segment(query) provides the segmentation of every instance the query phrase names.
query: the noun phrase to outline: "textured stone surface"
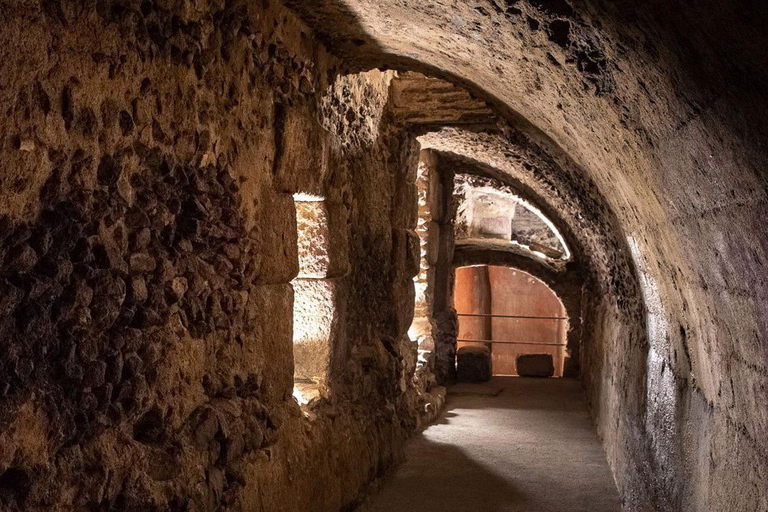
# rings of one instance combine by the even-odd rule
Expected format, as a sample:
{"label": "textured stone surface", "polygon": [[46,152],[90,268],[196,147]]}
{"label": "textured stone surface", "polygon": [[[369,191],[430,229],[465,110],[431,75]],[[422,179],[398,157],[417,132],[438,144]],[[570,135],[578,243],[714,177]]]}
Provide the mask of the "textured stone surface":
{"label": "textured stone surface", "polygon": [[[296,18],[278,4],[242,2],[123,2],[3,4],[0,99],[4,107],[0,164],[0,508],[4,510],[337,510],[353,502],[370,477],[396,461],[403,439],[438,412],[443,399],[430,374],[415,375],[415,346],[394,325],[408,324],[413,310],[414,235],[416,199],[402,169],[415,165],[413,141],[389,128],[384,119],[392,73],[376,72],[335,81],[337,64]],[[310,421],[292,397],[294,358],[293,332],[294,290],[290,283],[299,273],[297,223],[293,195],[300,191],[328,198],[328,251],[323,255],[345,296],[322,362],[342,361],[329,372],[331,400],[319,404]],[[402,233],[401,251],[393,251],[393,232]]]}
{"label": "textured stone surface", "polygon": [[332,332],[335,320],[337,326],[339,321],[336,315],[336,304],[337,300],[334,282],[330,280],[297,279],[293,282],[294,294],[293,324],[294,364],[294,378],[305,381],[321,380],[325,381],[330,363]]}
{"label": "textured stone surface", "polygon": [[465,346],[458,349],[456,358],[457,364],[457,377],[460,382],[486,382],[492,377],[491,359],[490,351],[487,347],[479,346]]}
{"label": "textured stone surface", "polygon": [[[766,228],[761,220],[768,206],[765,187],[767,154],[761,142],[768,134],[765,97],[766,71],[764,45],[767,14],[765,5],[702,1],[693,6],[676,1],[627,2],[449,1],[434,9],[430,3],[395,3],[385,6],[371,0],[352,0],[340,8],[333,1],[313,2],[305,16],[342,52],[362,66],[380,63],[436,73],[464,84],[506,110],[515,124],[566,169],[565,174],[529,160],[509,167],[517,176],[535,175],[551,184],[553,201],[588,248],[590,264],[602,284],[586,318],[589,343],[584,346],[584,377],[595,416],[625,503],[632,510],[750,510],[768,507],[765,458],[768,421],[766,318]],[[648,310],[628,253],[627,235],[636,240],[644,269],[654,283],[663,307]],[[503,143],[493,159],[476,151],[484,142],[478,137],[453,144],[454,151],[474,152],[478,160],[502,167],[512,151]],[[596,238],[599,217],[602,229],[615,233],[606,244]],[[594,201],[593,192],[606,199]]]}
{"label": "textured stone surface", "polygon": [[[275,2],[121,1],[67,2],[2,2],[0,51],[0,330],[0,503],[9,509],[336,510],[353,502],[362,486],[396,459],[401,442],[441,401],[428,370],[414,370],[416,347],[405,334],[413,315],[417,137],[423,146],[514,184],[564,231],[590,291],[583,306],[582,372],[592,409],[626,507],[642,511],[766,510],[768,415],[766,173],[766,6],[761,2],[564,1],[388,2],[370,0],[287,2],[307,19],[308,27]],[[293,193],[323,195],[346,230],[331,232],[330,260],[339,262],[342,327],[332,343],[329,389],[337,401],[321,406],[310,427],[292,398],[292,279],[299,273]],[[451,378],[456,325],[448,287],[435,290],[435,369],[440,380]],[[344,73],[383,65],[430,73],[428,88],[403,82],[394,105],[387,99],[395,72]],[[436,264],[446,274],[453,262],[453,241],[441,234]],[[436,217],[441,233],[451,232],[450,220]],[[432,113],[411,110],[419,102]]]}
{"label": "textured stone surface", "polygon": [[298,238],[299,277],[320,279],[328,276],[330,265],[329,250],[330,242],[328,214],[323,201],[296,201],[296,215]]}
{"label": "textured stone surface", "polygon": [[524,377],[534,377],[545,378],[554,376],[554,368],[552,355],[546,354],[525,354],[517,357],[516,362],[516,369],[519,376]]}

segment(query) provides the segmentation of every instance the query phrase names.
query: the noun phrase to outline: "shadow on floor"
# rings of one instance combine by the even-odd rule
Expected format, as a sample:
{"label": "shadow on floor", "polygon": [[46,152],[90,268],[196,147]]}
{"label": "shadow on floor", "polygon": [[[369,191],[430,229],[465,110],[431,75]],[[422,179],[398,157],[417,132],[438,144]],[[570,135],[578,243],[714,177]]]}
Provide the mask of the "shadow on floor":
{"label": "shadow on floor", "polygon": [[512,401],[516,410],[545,411],[585,411],[586,404],[580,381],[568,378],[493,377],[488,383],[460,383],[449,387],[445,411],[446,416],[453,409],[459,407],[463,409],[509,409]]}
{"label": "shadow on floor", "polygon": [[368,502],[359,507],[358,512],[563,512],[617,512],[621,510],[620,500],[601,445],[588,414],[583,391],[578,381],[567,379],[494,378],[491,382],[480,384],[461,384],[450,388],[445,410],[436,423],[410,441],[406,448],[406,462],[380,483],[378,491],[371,494]]}
{"label": "shadow on floor", "polygon": [[[357,512],[419,512],[423,511],[466,512],[504,512],[512,510],[528,501],[524,495],[510,483],[468,456],[463,450],[455,445],[433,442],[421,435],[412,440],[408,463],[400,467],[397,473],[384,479],[375,505],[369,502],[360,506]],[[434,471],[434,461],[440,461],[440,472]],[[398,492],[387,491],[396,488]]]}

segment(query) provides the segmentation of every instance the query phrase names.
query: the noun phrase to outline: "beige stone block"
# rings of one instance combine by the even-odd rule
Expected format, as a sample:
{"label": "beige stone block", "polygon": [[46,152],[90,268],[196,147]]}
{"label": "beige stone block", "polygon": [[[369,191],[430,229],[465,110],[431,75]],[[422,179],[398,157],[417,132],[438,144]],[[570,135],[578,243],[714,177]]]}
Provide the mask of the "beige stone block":
{"label": "beige stone block", "polygon": [[330,243],[329,222],[325,201],[296,201],[296,214],[299,269],[298,278],[313,278],[317,279],[327,277],[330,266],[330,256],[329,251]]}
{"label": "beige stone block", "polygon": [[259,209],[257,230],[260,240],[259,248],[261,260],[257,281],[260,284],[289,283],[298,273],[298,254],[296,220],[296,213],[292,196],[288,194],[282,194],[266,192]]}
{"label": "beige stone block", "polygon": [[310,110],[302,106],[285,107],[276,114],[276,122],[283,123],[282,130],[277,129],[275,173],[274,177],[275,187],[282,192],[291,193],[314,191],[321,190],[324,177],[327,171],[330,149],[327,132],[323,130]]}
{"label": "beige stone block", "polygon": [[428,194],[429,206],[432,219],[437,222],[441,222],[445,218],[443,194],[443,186],[440,181],[439,176],[435,171],[430,174],[429,185],[429,190]]}
{"label": "beige stone block", "polygon": [[293,353],[293,289],[290,284],[276,284],[252,287],[248,295],[248,304],[246,321],[254,325],[253,334],[244,338],[243,346],[244,356],[251,362],[243,366],[255,369],[261,367],[265,392],[268,397],[274,400],[280,400],[291,394],[293,385],[292,365]]}
{"label": "beige stone block", "polygon": [[294,377],[297,381],[308,382],[324,382],[327,377],[328,368],[330,361],[332,330],[334,325],[336,289],[334,281],[325,279],[321,280],[311,279],[296,279],[293,283],[295,294],[293,313],[293,333]]}

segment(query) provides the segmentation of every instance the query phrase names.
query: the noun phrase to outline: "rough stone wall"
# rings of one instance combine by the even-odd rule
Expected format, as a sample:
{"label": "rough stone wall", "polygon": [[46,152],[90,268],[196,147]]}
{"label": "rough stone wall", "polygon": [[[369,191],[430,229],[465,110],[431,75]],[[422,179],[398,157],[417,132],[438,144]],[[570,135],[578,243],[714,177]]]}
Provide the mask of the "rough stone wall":
{"label": "rough stone wall", "polygon": [[[0,209],[2,213],[0,499],[9,508],[207,509],[233,502],[235,508],[308,509],[332,509],[353,500],[358,488],[394,458],[403,434],[420,420],[407,414],[421,398],[408,379],[416,349],[403,337],[410,315],[415,238],[414,177],[403,171],[415,153],[407,140],[381,131],[387,77],[340,82],[318,117],[317,105],[336,73],[312,34],[278,6],[265,2],[50,2],[2,2],[0,101],[6,114],[0,122]],[[478,156],[534,183],[582,240],[597,297],[585,303],[584,375],[599,429],[629,510],[762,510],[768,508],[766,452],[768,433],[766,187],[765,6],[757,2],[497,1],[422,3],[317,0],[298,4],[326,42],[349,57],[344,67],[398,66],[441,75],[487,99],[512,126],[499,134],[444,134],[445,146]],[[341,284],[351,299],[335,341],[334,361],[352,361],[352,371],[330,376],[334,402],[314,411],[310,436],[300,409],[290,400],[292,280],[297,271],[293,192],[325,193],[331,219],[356,227],[332,245],[336,262],[357,254]]]}
{"label": "rough stone wall", "polygon": [[[599,256],[608,263],[600,274],[611,286],[585,311],[591,342],[584,354],[585,378],[595,417],[628,510],[762,510],[768,508],[768,493],[765,486],[768,421],[768,329],[765,318],[768,237],[763,219],[768,209],[766,135],[766,4],[758,2],[607,1],[447,1],[437,10],[430,4],[349,0],[340,8],[331,0],[314,2],[306,18],[327,27],[328,39],[362,66],[382,63],[433,73],[466,85],[474,92],[487,97],[561,164],[571,167],[585,197],[595,192],[607,201],[592,211],[600,216],[604,205],[616,216],[607,226],[620,244]],[[623,287],[638,272],[651,285]]]}
{"label": "rough stone wall", "polygon": [[[385,117],[389,75],[381,74],[335,80],[335,63],[302,24],[280,6],[269,2],[52,2],[2,3],[0,103],[7,109],[0,125],[0,368],[0,507],[11,510],[336,510],[354,501],[360,489],[398,457],[400,442],[424,420],[417,411],[435,411],[440,402],[423,393],[429,385],[414,379],[415,347],[405,335],[412,314],[416,210],[414,148],[408,137],[388,133]],[[293,399],[292,280],[298,273],[296,222],[292,193],[304,191],[326,196],[332,241],[330,254],[348,301],[336,305],[343,321],[334,334],[331,397],[304,414]]]}
{"label": "rough stone wall", "polygon": [[[416,232],[419,236],[420,266],[418,275],[414,278],[415,298],[414,320],[409,330],[409,335],[417,340],[419,348],[419,359],[421,363],[434,367],[434,343],[432,321],[435,264],[438,256],[439,226],[435,219],[439,219],[442,207],[440,203],[441,196],[439,178],[434,169],[432,153],[425,151],[420,153],[416,182],[418,195],[418,218]],[[433,209],[437,215],[433,217]]]}
{"label": "rough stone wall", "polygon": [[431,367],[438,382],[445,383],[454,382],[456,375],[456,357],[458,329],[458,321],[453,302],[453,292],[454,274],[453,261],[455,244],[454,235],[455,229],[454,224],[459,203],[454,196],[453,191],[454,175],[450,168],[443,165],[435,152],[427,150],[422,152],[422,163],[430,177],[430,181],[433,188],[431,211],[432,224],[429,235],[429,245],[431,256],[429,274],[429,295],[431,299],[431,307],[430,316],[434,346],[433,361]]}

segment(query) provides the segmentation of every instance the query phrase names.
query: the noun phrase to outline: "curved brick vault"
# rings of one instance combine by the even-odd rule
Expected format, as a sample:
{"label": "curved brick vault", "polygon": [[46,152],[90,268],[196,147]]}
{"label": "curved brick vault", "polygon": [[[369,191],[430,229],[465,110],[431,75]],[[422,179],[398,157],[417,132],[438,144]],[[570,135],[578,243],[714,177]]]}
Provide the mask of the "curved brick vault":
{"label": "curved brick vault", "polygon": [[[414,278],[419,272],[419,149],[452,166],[464,165],[517,188],[559,226],[573,251],[577,290],[590,296],[581,308],[579,372],[626,511],[768,510],[768,259],[767,114],[766,7],[758,2],[736,2],[509,0],[415,2],[362,0],[268,1],[86,1],[1,2],[0,59],[0,337],[0,508],[12,510],[337,510],[354,505],[371,481],[399,460],[404,440],[434,418],[444,402],[445,360],[423,364],[408,331],[414,315]],[[318,398],[301,408],[294,398],[293,303],[301,249],[294,198],[299,193],[322,200],[327,324]],[[472,247],[458,248],[444,264],[523,262]],[[447,308],[436,320],[450,339],[449,288],[434,291]],[[440,230],[451,224],[430,211]],[[553,283],[557,269],[539,273]]]}

